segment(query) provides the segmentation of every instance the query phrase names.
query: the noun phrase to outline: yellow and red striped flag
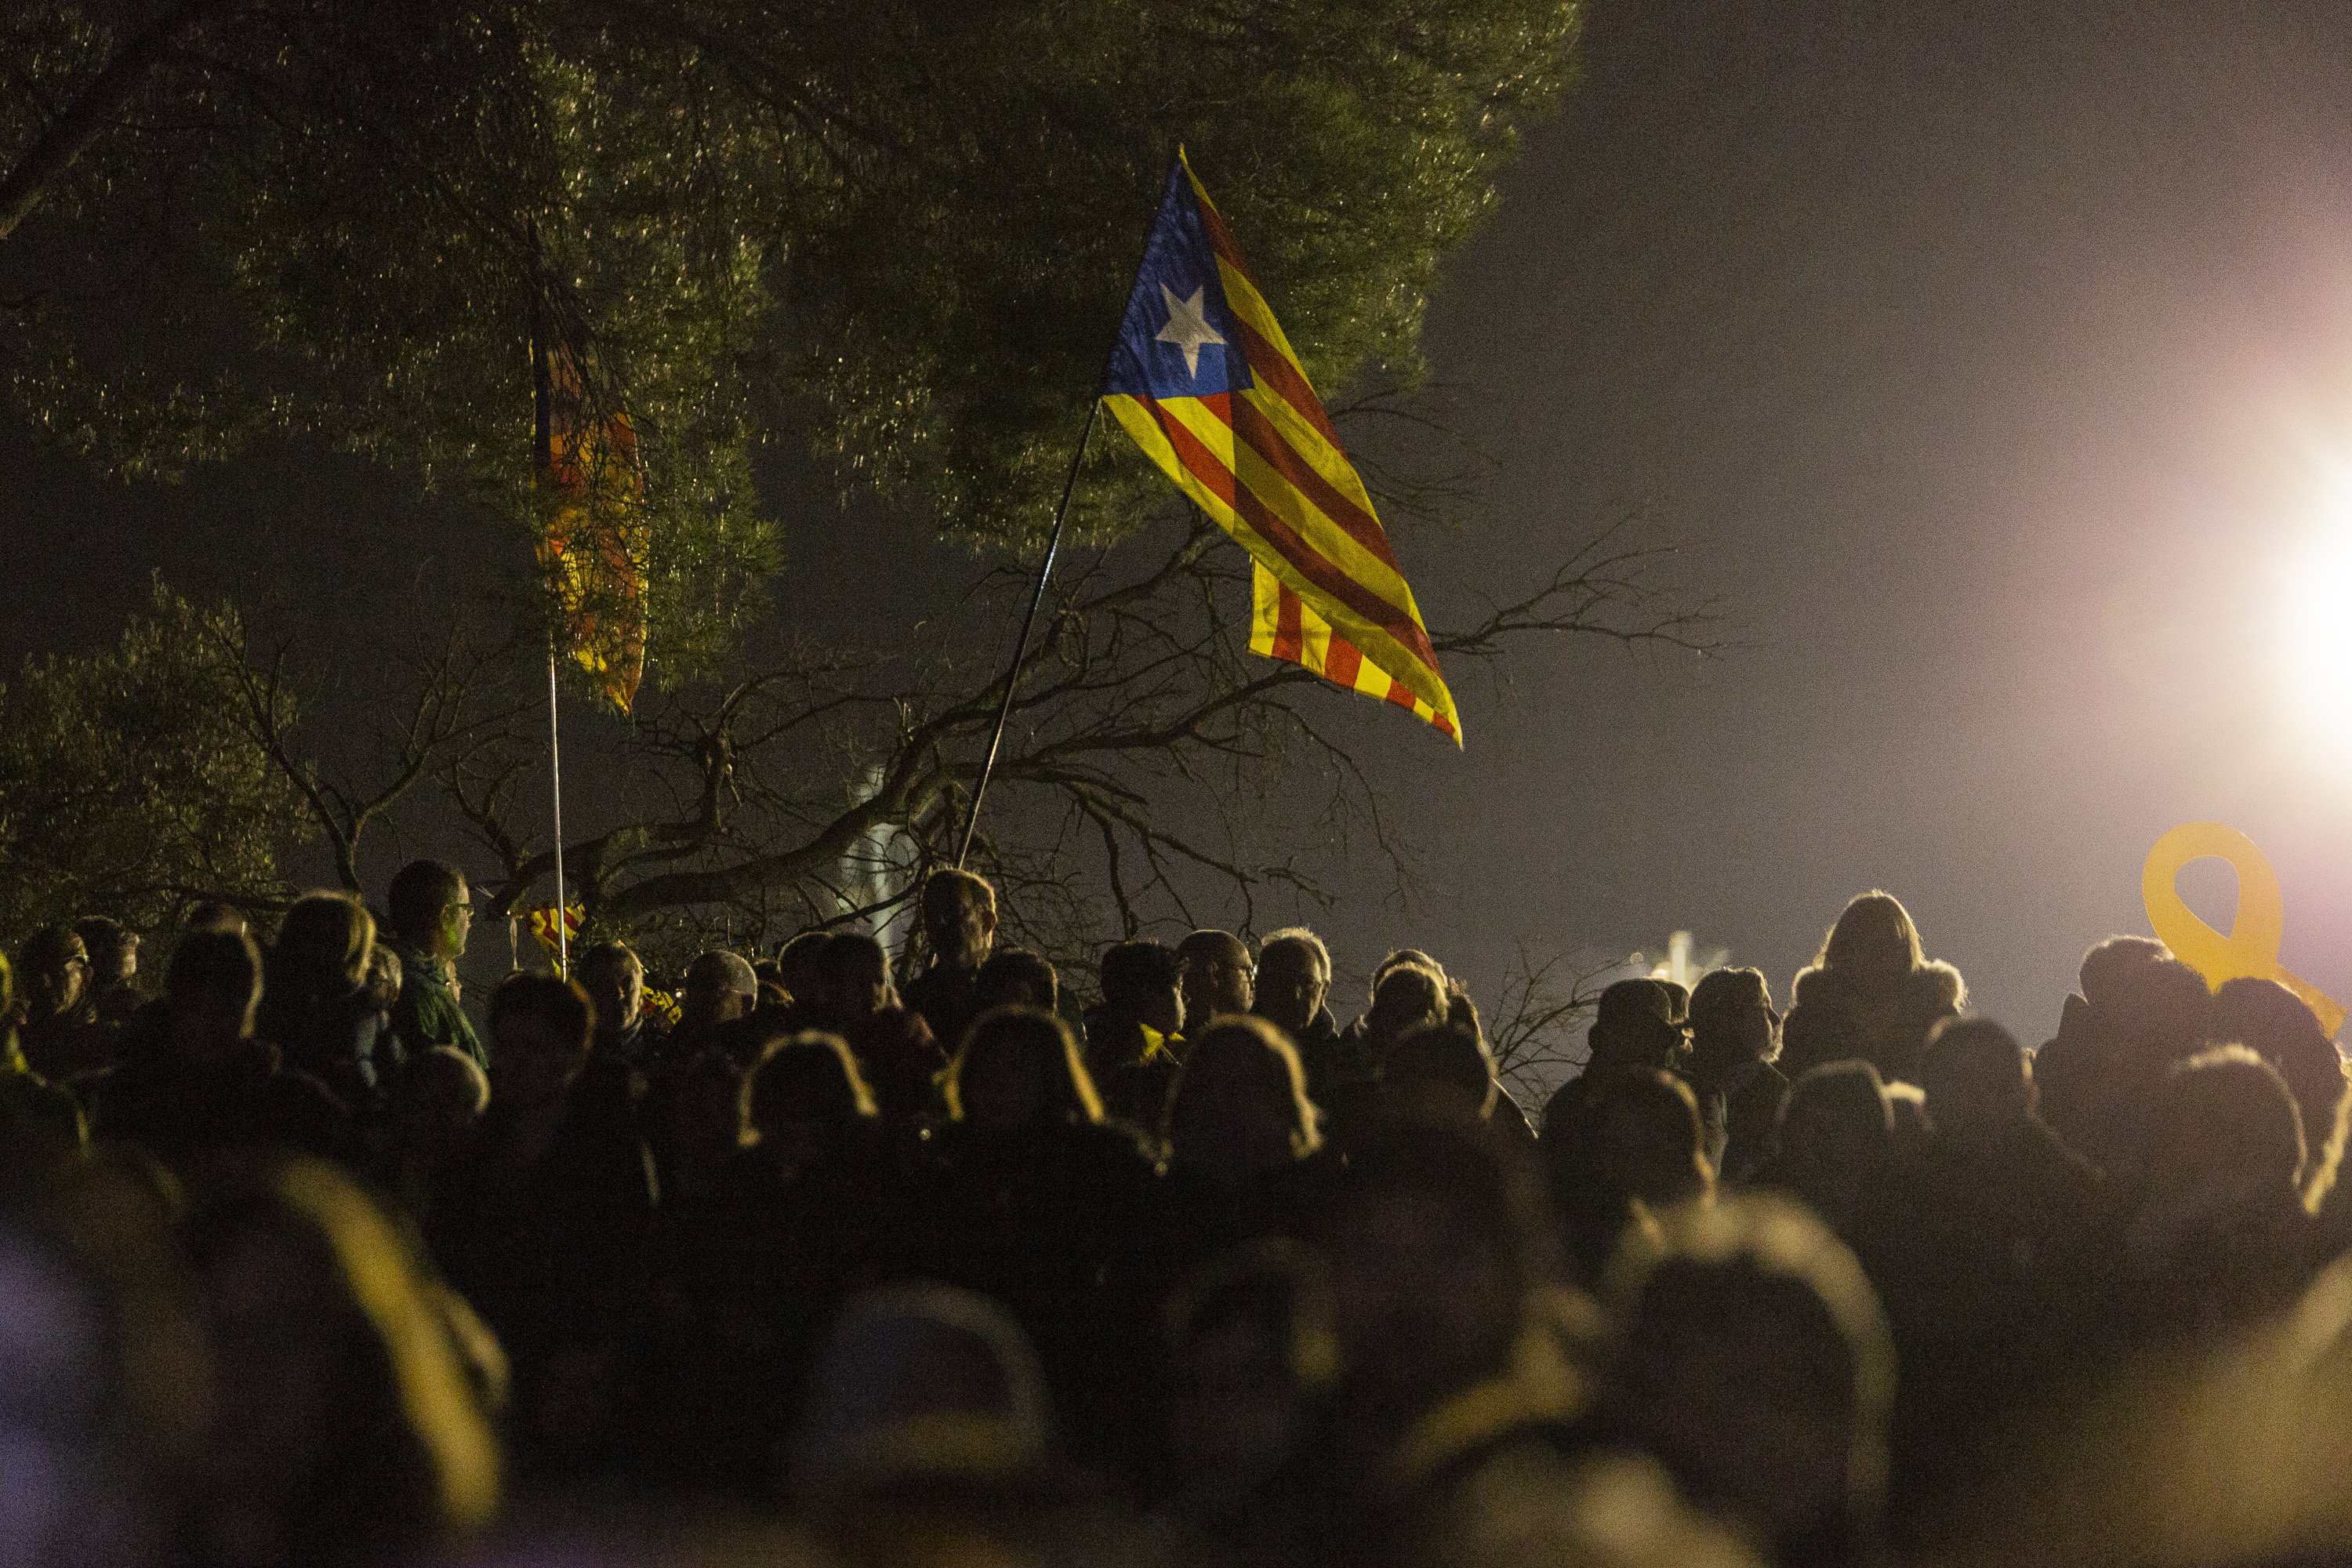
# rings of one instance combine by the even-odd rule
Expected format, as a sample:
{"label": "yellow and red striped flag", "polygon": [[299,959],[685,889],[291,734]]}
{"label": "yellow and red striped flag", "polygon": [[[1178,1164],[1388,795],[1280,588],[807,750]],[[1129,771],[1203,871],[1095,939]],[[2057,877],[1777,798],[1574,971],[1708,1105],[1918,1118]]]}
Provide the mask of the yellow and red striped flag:
{"label": "yellow and red striped flag", "polygon": [[1407,708],[1461,743],[1459,720],[1422,616],[1359,475],[1213,204],[1180,151],[1130,299],[1104,385],[1104,402],[1148,457],[1248,552],[1255,563],[1252,648],[1298,663],[1339,684]]}
{"label": "yellow and red striped flag", "polygon": [[534,346],[538,420],[537,478],[542,489],[545,529],[538,552],[561,623],[564,650],[621,713],[629,713],[643,676],[647,627],[646,596],[650,561],[650,530],[645,509],[645,482],[633,425],[625,410],[593,406],[577,356],[561,341]]}

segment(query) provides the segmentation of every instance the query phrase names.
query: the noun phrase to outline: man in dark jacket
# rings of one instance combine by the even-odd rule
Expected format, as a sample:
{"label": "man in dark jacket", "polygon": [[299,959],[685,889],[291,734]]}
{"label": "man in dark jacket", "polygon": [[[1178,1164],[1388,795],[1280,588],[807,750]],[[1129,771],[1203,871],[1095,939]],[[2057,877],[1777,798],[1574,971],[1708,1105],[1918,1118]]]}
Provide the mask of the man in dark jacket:
{"label": "man in dark jacket", "polygon": [[1327,1005],[1333,973],[1328,950],[1319,937],[1305,927],[1293,927],[1272,932],[1262,944],[1257,962],[1253,1005],[1255,1014],[1284,1030],[1296,1045],[1309,1079],[1310,1091],[1329,1074],[1338,1045],[1339,1027]]}
{"label": "man in dark jacket", "polygon": [[462,872],[444,862],[421,858],[402,868],[390,885],[387,911],[404,973],[401,995],[393,1014],[394,1029],[410,1057],[444,1044],[461,1049],[487,1070],[489,1059],[463,1008],[454,963],[465,952],[472,920],[471,898]]}
{"label": "man in dark jacket", "polygon": [[98,1023],[90,982],[91,969],[83,940],[69,928],[53,927],[36,931],[21,950],[23,994],[17,1007],[19,1045],[31,1069],[51,1083],[64,1083],[108,1066],[114,1032]]}
{"label": "man in dark jacket", "polygon": [[956,868],[934,872],[922,888],[921,920],[929,962],[923,973],[902,988],[903,1004],[924,1019],[934,1038],[951,1049],[959,1044],[978,1009],[977,983],[979,972],[993,950],[998,917],[995,889],[985,879]]}

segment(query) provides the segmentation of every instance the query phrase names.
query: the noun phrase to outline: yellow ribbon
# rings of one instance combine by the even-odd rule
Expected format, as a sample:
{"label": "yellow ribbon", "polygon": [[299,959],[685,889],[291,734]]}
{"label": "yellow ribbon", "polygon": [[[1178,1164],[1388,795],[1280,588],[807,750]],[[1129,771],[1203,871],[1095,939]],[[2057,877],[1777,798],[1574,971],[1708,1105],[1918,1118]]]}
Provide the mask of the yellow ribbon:
{"label": "yellow ribbon", "polygon": [[[2271,864],[2246,835],[2222,824],[2207,822],[2181,825],[2164,835],[2150,852],[2143,871],[2143,897],[2152,931],[2176,956],[2201,973],[2215,989],[2232,978],[2253,977],[2277,981],[2309,1006],[2331,1038],[2346,1019],[2347,1007],[2280,965],[2284,923],[2284,898]],[[2224,936],[2189,909],[2177,889],[2178,872],[2195,860],[2211,858],[2226,861],[2237,875],[2238,906],[2231,931]]]}

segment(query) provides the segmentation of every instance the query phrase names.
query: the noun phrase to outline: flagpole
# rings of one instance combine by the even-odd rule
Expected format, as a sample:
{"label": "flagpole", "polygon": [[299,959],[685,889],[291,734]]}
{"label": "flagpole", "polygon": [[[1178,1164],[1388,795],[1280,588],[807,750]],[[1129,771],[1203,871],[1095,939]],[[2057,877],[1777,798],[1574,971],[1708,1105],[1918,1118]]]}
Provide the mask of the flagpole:
{"label": "flagpole", "polygon": [[1035,620],[1049,583],[1063,536],[1069,501],[1099,416],[1102,401],[1099,393],[1090,403],[1088,416],[1060,493],[1047,547],[1018,637],[1013,660],[1005,678],[1003,695],[967,818],[955,864],[959,870],[964,867],[974,840],[982,805],[1000,750]]}
{"label": "flagpole", "polygon": [[551,789],[552,793],[556,901],[554,923],[558,939],[559,973],[568,978],[568,926],[563,859],[563,837],[559,728],[558,723],[558,665],[554,642],[551,636],[548,664],[549,721]]}

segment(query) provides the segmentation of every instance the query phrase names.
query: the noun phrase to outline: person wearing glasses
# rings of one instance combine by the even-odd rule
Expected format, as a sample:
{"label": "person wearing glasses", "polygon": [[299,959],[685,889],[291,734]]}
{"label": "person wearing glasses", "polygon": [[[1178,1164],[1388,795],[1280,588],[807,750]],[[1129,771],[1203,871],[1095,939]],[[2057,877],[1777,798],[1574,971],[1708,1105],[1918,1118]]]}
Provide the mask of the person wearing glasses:
{"label": "person wearing glasses", "polygon": [[394,878],[389,889],[387,912],[404,977],[393,1014],[394,1030],[407,1056],[415,1057],[439,1045],[460,1049],[487,1070],[488,1058],[462,1006],[455,963],[465,952],[472,919],[471,895],[462,872],[446,862],[423,858],[410,863]]}

